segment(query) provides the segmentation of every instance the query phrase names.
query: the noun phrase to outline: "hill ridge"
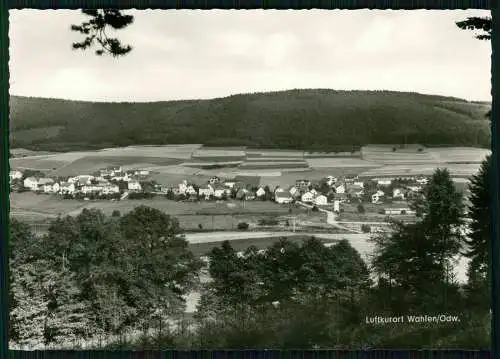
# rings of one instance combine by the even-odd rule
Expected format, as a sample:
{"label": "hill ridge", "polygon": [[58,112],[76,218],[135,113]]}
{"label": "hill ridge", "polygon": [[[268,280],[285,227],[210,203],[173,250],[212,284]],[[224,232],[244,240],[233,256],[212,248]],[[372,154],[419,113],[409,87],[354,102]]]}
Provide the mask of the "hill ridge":
{"label": "hill ridge", "polygon": [[11,147],[20,147],[34,150],[57,151],[87,150],[136,145],[154,145],[196,143],[212,146],[237,146],[260,147],[306,150],[351,150],[370,143],[421,143],[425,145],[443,145],[488,147],[490,143],[489,123],[484,116],[491,106],[486,103],[478,103],[452,97],[411,92],[319,89],[290,89],[290,90],[231,95],[215,99],[138,102],[94,102],[19,96],[11,96]]}

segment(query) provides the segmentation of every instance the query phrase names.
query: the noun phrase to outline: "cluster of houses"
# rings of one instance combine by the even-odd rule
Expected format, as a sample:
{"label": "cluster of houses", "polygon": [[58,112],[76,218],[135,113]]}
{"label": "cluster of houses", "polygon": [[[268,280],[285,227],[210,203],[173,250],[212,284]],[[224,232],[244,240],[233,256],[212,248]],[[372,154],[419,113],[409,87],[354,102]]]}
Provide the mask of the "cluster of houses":
{"label": "cluster of houses", "polygon": [[[378,178],[367,180],[362,180],[356,176],[339,177],[329,176],[314,185],[311,180],[303,179],[296,180],[294,185],[286,188],[279,186],[271,190],[268,186],[256,184],[252,185],[244,180],[224,180],[214,175],[205,184],[198,186],[185,180],[173,187],[165,187],[155,184],[150,191],[177,196],[199,199],[219,199],[234,198],[240,200],[269,199],[281,204],[287,204],[298,201],[308,204],[319,206],[333,205],[335,211],[339,211],[340,204],[354,198],[369,198],[373,204],[383,203],[385,198],[389,197],[395,200],[405,200],[409,194],[419,192],[427,182],[427,178],[422,177],[396,178]],[[124,192],[138,192],[145,191],[140,180],[151,174],[146,170],[123,170],[121,166],[102,169],[93,175],[80,175],[60,181],[45,177],[25,177],[22,183],[26,189],[37,192],[65,194],[120,194]],[[23,173],[19,171],[11,171],[10,176],[11,180],[19,180],[23,179]],[[405,180],[407,184],[403,186],[397,186],[392,183],[396,180]],[[377,184],[367,189],[368,181]],[[122,186],[117,185],[121,182]]]}
{"label": "cluster of houses", "polygon": [[120,167],[113,167],[100,170],[98,174],[94,175],[80,175],[73,177],[66,178],[65,180],[57,180],[53,178],[47,177],[30,176],[23,179],[23,173],[17,170],[11,171],[9,175],[11,181],[18,180],[22,180],[22,186],[26,189],[35,192],[39,192],[56,194],[68,194],[70,195],[78,193],[85,194],[99,194],[103,195],[116,194],[120,194],[120,188],[116,183],[122,181],[125,183],[128,191],[141,191],[142,187],[138,179],[142,176],[148,175],[149,171],[141,170],[125,171]]}

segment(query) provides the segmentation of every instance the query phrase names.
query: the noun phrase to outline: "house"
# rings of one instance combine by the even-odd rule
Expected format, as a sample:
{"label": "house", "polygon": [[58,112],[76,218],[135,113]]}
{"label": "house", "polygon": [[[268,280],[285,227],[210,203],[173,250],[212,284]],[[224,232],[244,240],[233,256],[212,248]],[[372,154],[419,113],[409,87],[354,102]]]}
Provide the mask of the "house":
{"label": "house", "polygon": [[193,185],[188,185],[186,188],[185,193],[189,195],[196,195],[198,194],[196,190]]}
{"label": "house", "polygon": [[300,180],[296,180],[296,186],[300,188],[308,187],[311,186],[311,182],[310,180],[302,179],[298,179]]}
{"label": "house", "polygon": [[371,200],[372,198],[372,203],[377,204],[375,203],[380,203],[381,199],[381,198],[385,196],[384,192],[379,190],[380,191],[378,191],[372,195]]}
{"label": "house", "polygon": [[328,176],[326,179],[325,183],[329,186],[331,187],[337,182],[337,178],[332,176]]}
{"label": "house", "polygon": [[55,193],[59,192],[60,187],[59,183],[55,182],[57,183],[48,183],[43,186],[43,191],[46,193]]}
{"label": "house", "polygon": [[219,199],[224,197],[225,194],[226,196],[226,189],[224,187],[218,186],[214,188],[214,197],[219,198]]}
{"label": "house", "polygon": [[103,194],[115,194],[120,192],[119,187],[120,186],[109,184],[99,184],[98,186]]}
{"label": "house", "polygon": [[116,174],[112,176],[111,179],[117,181],[123,181],[127,182],[132,181],[132,178],[128,175],[130,174],[126,173],[122,175],[118,175],[115,173]]}
{"label": "house", "polygon": [[150,173],[150,171],[146,170],[136,170],[135,172],[134,170],[134,175],[139,176],[148,176]]}
{"label": "house", "polygon": [[313,189],[310,190],[310,194],[311,193],[315,196],[319,195],[318,194],[318,191],[317,190],[313,188]]}
{"label": "house", "polygon": [[94,178],[94,176],[88,175],[80,175],[78,176],[69,178],[68,181],[69,183],[73,183],[76,185],[74,186],[79,186],[90,185],[92,181]]}
{"label": "house", "polygon": [[335,189],[336,193],[342,194],[346,192],[346,186],[344,184],[340,184],[342,185],[335,186]]}
{"label": "house", "polygon": [[210,185],[206,185],[199,188],[199,192],[198,192],[200,197],[204,197],[203,196],[207,199],[211,196],[215,195],[214,194],[214,188]]}
{"label": "house", "polygon": [[18,180],[22,179],[23,175],[23,173],[17,170],[13,170],[9,172],[9,178],[12,182],[14,180]]}
{"label": "house", "polygon": [[383,179],[376,179],[377,184],[383,186],[390,186],[392,182],[392,180],[390,179],[385,179],[381,178]]}
{"label": "house", "polygon": [[316,197],[314,201],[316,205],[321,206],[327,205],[328,201],[327,197],[323,195],[320,195]]}
{"label": "house", "polygon": [[128,190],[133,191],[140,191],[142,190],[142,186],[141,185],[138,181],[132,180],[128,182],[127,186]]}
{"label": "house", "polygon": [[101,192],[101,187],[97,186],[98,185],[94,185],[90,184],[92,185],[85,185],[81,187],[81,192],[85,194],[92,193]]}
{"label": "house", "polygon": [[75,191],[75,187],[74,183],[66,182],[61,182],[59,188],[59,192],[62,194],[73,194]]}
{"label": "house", "polygon": [[413,192],[420,192],[423,188],[420,186],[408,186],[408,189]]}
{"label": "house", "polygon": [[33,191],[36,191],[38,188],[38,178],[34,177],[27,177],[24,181],[23,183],[24,187],[28,188]]}
{"label": "house", "polygon": [[384,214],[389,215],[404,215],[415,214],[415,211],[414,211],[409,208],[387,208],[385,209],[384,210]]}
{"label": "house", "polygon": [[264,197],[266,194],[266,192],[264,188],[262,187],[260,187],[256,192],[256,197]]}
{"label": "house", "polygon": [[399,199],[404,200],[405,198],[405,193],[403,189],[399,188],[394,188],[393,191],[392,195],[393,199]]}
{"label": "house", "polygon": [[418,178],[420,179],[416,179],[416,182],[419,184],[424,185],[428,183],[428,179],[426,178]]}
{"label": "house", "polygon": [[340,211],[340,202],[339,200],[335,200],[333,203],[333,208],[334,212],[335,212],[339,213]]}
{"label": "house", "polygon": [[225,187],[232,189],[236,184],[236,182],[232,181],[225,181],[224,184]]}
{"label": "house", "polygon": [[288,204],[292,202],[293,200],[293,199],[290,193],[285,191],[281,192],[279,192],[275,194],[275,202],[279,204]]}
{"label": "house", "polygon": [[183,180],[178,186],[179,193],[182,194],[186,194],[186,193],[188,186],[187,181],[185,180]]}
{"label": "house", "polygon": [[360,187],[360,188],[364,188],[364,182],[362,181],[355,181],[354,183],[353,181],[353,186]]}
{"label": "house", "polygon": [[28,188],[33,191],[44,190],[44,186],[49,184],[53,184],[54,180],[50,178],[43,178],[29,177],[25,179],[24,184],[23,182],[24,187]]}
{"label": "house", "polygon": [[291,186],[289,189],[289,193],[293,196],[300,195],[300,193],[299,189],[295,186]]}
{"label": "house", "polygon": [[305,192],[301,197],[301,201],[307,203],[312,203],[314,200],[315,196],[310,192]]}

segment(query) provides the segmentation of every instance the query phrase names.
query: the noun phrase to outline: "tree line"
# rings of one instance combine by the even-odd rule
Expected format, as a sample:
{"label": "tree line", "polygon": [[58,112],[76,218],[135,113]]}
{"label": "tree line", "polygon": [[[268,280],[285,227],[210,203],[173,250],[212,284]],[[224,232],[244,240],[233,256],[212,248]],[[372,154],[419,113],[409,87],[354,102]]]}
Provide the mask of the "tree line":
{"label": "tree line", "polygon": [[[12,345],[28,348],[75,347],[93,338],[115,338],[101,345],[107,348],[127,349],[142,348],[297,348],[304,349],[333,348],[337,349],[368,348],[489,348],[490,315],[489,286],[489,258],[491,238],[491,204],[489,175],[491,160],[487,157],[478,174],[472,177],[470,207],[465,206],[461,193],[456,190],[447,169],[437,169],[423,191],[423,196],[413,203],[419,217],[415,224],[392,223],[392,232],[374,234],[371,240],[376,248],[368,262],[344,239],[328,247],[317,238],[309,238],[300,244],[283,238],[269,245],[264,252],[252,245],[240,254],[226,240],[208,252],[209,264],[194,256],[175,218],[153,208],[139,206],[129,213],[108,216],[98,209],[85,209],[79,215],[56,218],[44,237],[36,238],[25,223],[15,219],[11,221],[9,337]],[[457,315],[461,322],[428,323],[370,324],[365,319],[370,316],[435,315]],[[470,259],[466,284],[459,283],[454,276],[455,261],[461,254]],[[197,312],[190,317],[185,312],[185,295],[194,289],[201,294]],[[465,224],[466,210],[472,223]],[[467,236],[462,232],[465,226],[471,231]]]}

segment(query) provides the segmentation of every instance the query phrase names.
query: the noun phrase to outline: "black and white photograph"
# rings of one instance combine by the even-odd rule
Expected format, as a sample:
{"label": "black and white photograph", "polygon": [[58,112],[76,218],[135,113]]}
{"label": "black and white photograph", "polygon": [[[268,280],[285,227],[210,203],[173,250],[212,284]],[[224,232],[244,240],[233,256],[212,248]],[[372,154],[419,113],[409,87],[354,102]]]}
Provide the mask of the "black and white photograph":
{"label": "black and white photograph", "polygon": [[9,136],[10,228],[9,348],[14,350],[91,349],[119,350],[216,349],[489,349],[491,328],[489,259],[491,254],[491,16],[488,10],[42,10],[9,10],[10,132]]}

